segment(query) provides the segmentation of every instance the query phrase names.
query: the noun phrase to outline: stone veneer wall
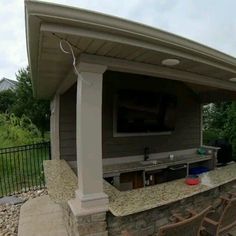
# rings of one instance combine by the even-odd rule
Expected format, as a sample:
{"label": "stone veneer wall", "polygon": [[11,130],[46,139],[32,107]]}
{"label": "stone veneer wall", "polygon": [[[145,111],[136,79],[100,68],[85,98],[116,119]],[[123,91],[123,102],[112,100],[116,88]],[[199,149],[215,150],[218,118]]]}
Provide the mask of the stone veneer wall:
{"label": "stone veneer wall", "polygon": [[[107,212],[107,220],[109,236],[119,236],[123,230],[127,230],[131,232],[137,232],[144,236],[155,235],[158,231],[160,226],[168,223],[172,213],[178,212],[182,213],[186,213],[186,209],[193,209],[197,211],[201,211],[202,210],[210,205],[214,206],[220,203],[219,197],[231,191],[236,182],[235,181],[219,187],[199,194],[193,196],[177,202],[142,212],[126,216],[120,217],[114,217],[111,213]],[[132,235],[135,236],[135,233]]]}
{"label": "stone veneer wall", "polygon": [[226,194],[228,192],[232,191],[236,184],[236,181],[233,181],[224,185],[210,190],[176,202],[168,205],[152,209],[138,213],[126,216],[118,217],[114,216],[109,212],[105,213],[100,213],[84,216],[74,216],[69,207],[67,203],[62,204],[64,211],[64,218],[66,223],[69,236],[122,236],[121,232],[124,230],[127,230],[134,234],[131,235],[133,236],[136,234],[132,232],[137,232],[141,235],[146,236],[153,236],[157,234],[160,226],[170,223],[169,219],[173,213],[179,213],[186,214],[186,209],[193,209],[196,211],[200,211],[210,205],[215,206],[220,203],[219,197]]}
{"label": "stone veneer wall", "polygon": [[107,226],[106,217],[106,212],[103,212],[90,215],[80,216],[75,216],[71,210],[68,204],[64,203],[62,206],[64,210],[64,219],[66,223],[68,234],[68,236],[108,236]]}

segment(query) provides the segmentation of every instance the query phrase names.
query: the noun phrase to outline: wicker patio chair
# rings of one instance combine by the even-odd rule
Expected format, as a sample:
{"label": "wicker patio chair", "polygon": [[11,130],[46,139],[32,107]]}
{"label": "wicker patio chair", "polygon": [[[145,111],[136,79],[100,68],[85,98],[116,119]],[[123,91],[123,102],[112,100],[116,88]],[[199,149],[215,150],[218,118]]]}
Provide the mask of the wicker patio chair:
{"label": "wicker patio chair", "polygon": [[219,208],[214,211],[209,212],[205,218],[203,224],[204,227],[206,232],[214,236],[218,236],[223,235],[233,227],[236,225],[236,195],[231,193],[229,197],[221,197],[221,204]]}
{"label": "wicker patio chair", "polygon": [[159,231],[157,236],[200,236],[200,232],[202,229],[202,225],[204,218],[211,208],[211,206],[210,206],[205,209],[199,213],[197,213],[193,211],[188,210],[191,215],[190,217],[186,219],[178,215],[173,215],[177,220],[177,222],[172,224],[165,225],[159,228]]}
{"label": "wicker patio chair", "polygon": [[[163,226],[159,228],[159,232],[158,232],[157,236],[200,236],[200,232],[202,228],[202,223],[206,214],[208,213],[211,208],[210,205],[209,207],[203,210],[202,212],[198,213],[188,210],[190,214],[190,217],[186,219],[180,215],[176,214],[173,214],[173,218],[175,219],[175,223],[171,223]],[[143,233],[139,231],[135,232],[123,231],[121,236],[148,236],[143,234]]]}

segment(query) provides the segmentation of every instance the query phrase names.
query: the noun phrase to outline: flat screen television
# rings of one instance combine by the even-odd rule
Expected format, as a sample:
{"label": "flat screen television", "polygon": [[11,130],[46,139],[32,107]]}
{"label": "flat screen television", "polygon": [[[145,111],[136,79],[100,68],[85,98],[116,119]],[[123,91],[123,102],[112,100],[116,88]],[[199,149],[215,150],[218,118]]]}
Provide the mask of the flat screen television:
{"label": "flat screen television", "polygon": [[177,99],[175,95],[164,93],[159,93],[147,91],[129,90],[119,90],[115,96],[114,119],[115,124],[114,126],[114,130],[116,134],[145,134],[169,132],[173,131],[175,129],[176,113]]}

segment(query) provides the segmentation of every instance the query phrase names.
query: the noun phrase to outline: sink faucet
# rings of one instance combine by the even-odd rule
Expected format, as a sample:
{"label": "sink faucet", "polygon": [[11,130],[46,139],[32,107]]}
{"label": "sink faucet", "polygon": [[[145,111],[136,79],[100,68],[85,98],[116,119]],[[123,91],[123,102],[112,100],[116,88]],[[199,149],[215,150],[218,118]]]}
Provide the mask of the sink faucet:
{"label": "sink faucet", "polygon": [[144,161],[147,161],[149,159],[149,155],[150,151],[149,147],[145,147],[144,150]]}

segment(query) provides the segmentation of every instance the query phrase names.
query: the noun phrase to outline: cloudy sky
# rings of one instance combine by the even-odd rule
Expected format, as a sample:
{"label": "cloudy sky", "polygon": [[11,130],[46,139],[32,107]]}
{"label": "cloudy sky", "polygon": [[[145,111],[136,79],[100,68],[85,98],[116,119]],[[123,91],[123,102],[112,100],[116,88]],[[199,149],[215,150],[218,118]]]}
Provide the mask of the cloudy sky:
{"label": "cloudy sky", "polygon": [[[114,15],[143,23],[180,35],[199,42],[219,50],[236,57],[236,19],[235,14],[236,4],[235,0],[154,0],[45,0],[49,2],[57,3],[79,7],[97,11]],[[5,77],[15,80],[15,75],[20,68],[25,67],[28,63],[27,59],[25,42],[24,13],[24,0],[0,0],[0,78]]]}

